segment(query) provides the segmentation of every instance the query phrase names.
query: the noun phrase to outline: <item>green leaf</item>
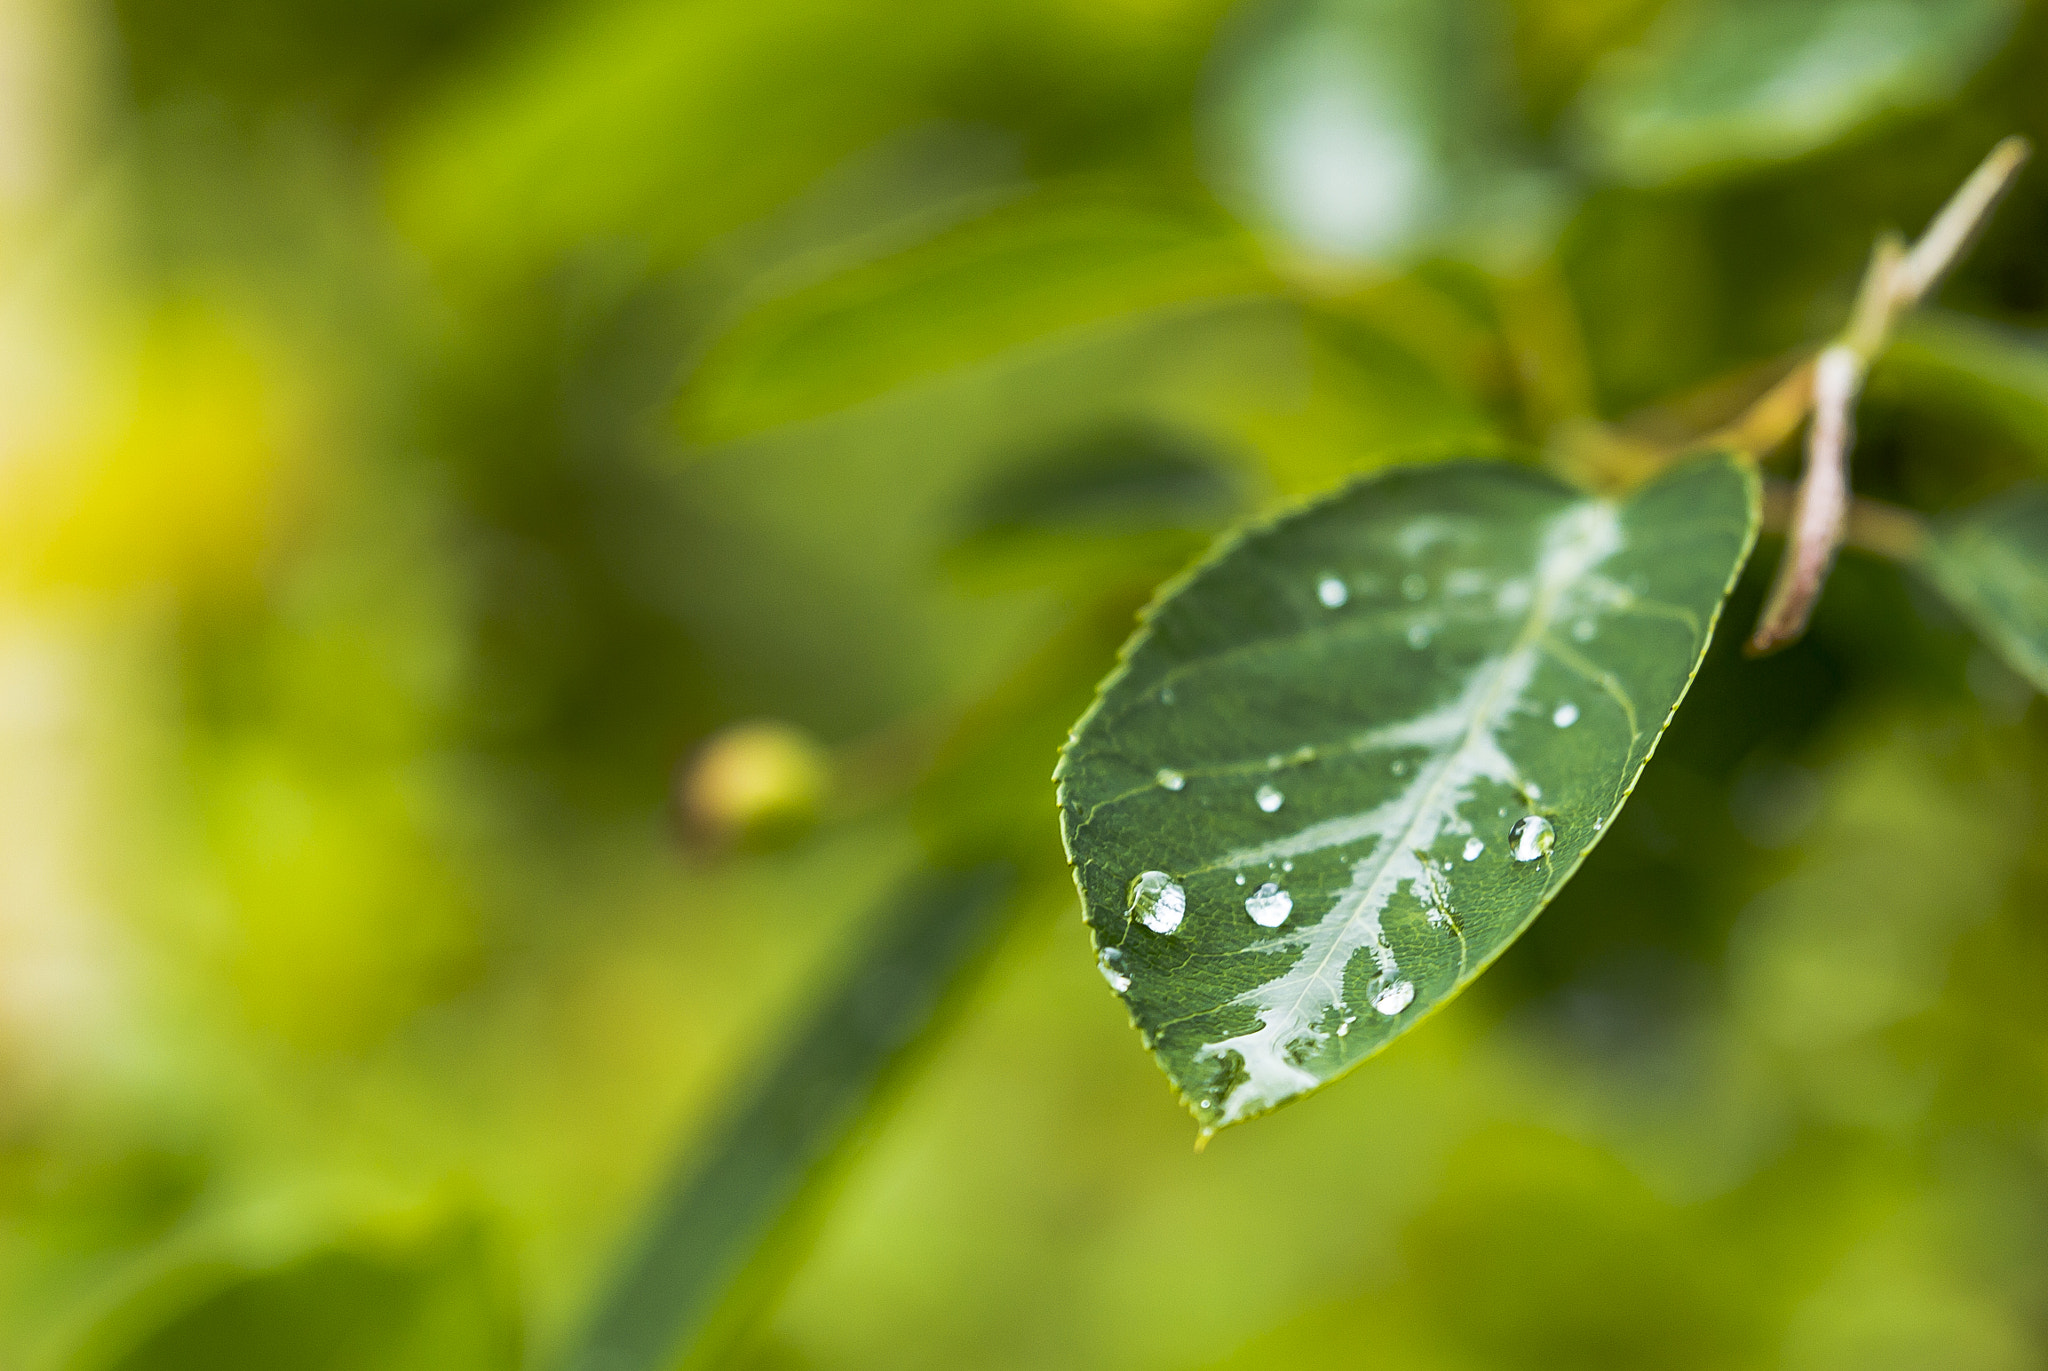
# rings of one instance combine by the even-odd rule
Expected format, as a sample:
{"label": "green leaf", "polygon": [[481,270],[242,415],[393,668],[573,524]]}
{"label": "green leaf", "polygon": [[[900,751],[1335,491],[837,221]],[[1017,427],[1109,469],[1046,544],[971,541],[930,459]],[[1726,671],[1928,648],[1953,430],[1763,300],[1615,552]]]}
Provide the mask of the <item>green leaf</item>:
{"label": "green leaf", "polygon": [[605,1291],[588,1326],[563,1363],[574,1371],[663,1371],[683,1361],[696,1366],[715,1359],[788,1273],[804,1204],[917,1043],[933,1030],[940,1011],[1000,929],[1014,879],[1007,864],[991,863],[964,872],[924,872],[891,899],[880,923],[835,984],[819,992],[807,1020],[759,1074],[757,1085],[702,1151],[687,1149],[633,1250]]}
{"label": "green leaf", "polygon": [[1268,288],[1242,232],[1217,221],[1053,193],[970,221],[928,240],[762,303],[713,342],[682,396],[682,419],[691,438],[713,441],[843,409],[882,393],[1060,335],[1154,312],[1255,295]]}
{"label": "green leaf", "polygon": [[2048,347],[2037,333],[1942,311],[1923,311],[1910,318],[1882,356],[1877,379],[1903,386],[1914,399],[1950,404],[1972,416],[1990,420],[2042,463],[2048,466]]}
{"label": "green leaf", "polygon": [[1443,1003],[1498,955],[1560,888],[1626,798],[1699,664],[1726,593],[1749,551],[1759,522],[1756,478],[1746,463],[1727,455],[1695,458],[1623,502],[1585,496],[1547,476],[1500,462],[1461,462],[1387,472],[1238,538],[1161,596],[1071,739],[1057,771],[1065,837],[1104,972],[1206,1132],[1270,1109],[1343,1073]]}
{"label": "green leaf", "polygon": [[2001,656],[2038,688],[2048,692],[2048,486],[2029,483],[1970,510],[1937,523],[1923,555],[1923,564],[1938,589]]}
{"label": "green leaf", "polygon": [[1225,57],[1210,114],[1211,159],[1222,187],[1249,217],[1312,253],[1335,259],[1378,263],[1447,251],[1504,266],[1519,265],[1543,250],[1562,221],[1562,189],[1528,157],[1516,124],[1501,17],[1484,4],[1445,0],[1316,0],[1274,10]]}
{"label": "green leaf", "polygon": [[1706,0],[1672,7],[1639,47],[1608,60],[1589,87],[1581,104],[1589,157],[1600,171],[1633,184],[1653,185],[1796,158],[1819,150],[1881,114],[1933,107],[1951,96],[2004,39],[2021,7],[2016,0],[1822,0],[1818,3],[1788,3],[1784,0]]}

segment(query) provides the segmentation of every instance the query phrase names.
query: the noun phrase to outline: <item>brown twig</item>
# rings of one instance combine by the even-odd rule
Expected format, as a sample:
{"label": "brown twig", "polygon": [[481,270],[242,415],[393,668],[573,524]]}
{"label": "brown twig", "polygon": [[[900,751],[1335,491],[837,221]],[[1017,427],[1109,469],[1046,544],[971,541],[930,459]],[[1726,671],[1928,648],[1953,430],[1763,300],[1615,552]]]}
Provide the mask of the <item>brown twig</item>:
{"label": "brown twig", "polygon": [[1761,456],[1789,437],[1809,410],[1812,414],[1804,470],[1787,531],[1788,539],[1771,593],[1746,650],[1756,656],[1794,642],[1804,630],[1848,527],[1850,506],[1848,463],[1853,440],[1853,411],[1870,364],[1885,345],[1899,318],[1923,300],[1976,234],[2030,153],[2025,139],[2013,137],[2000,142],[1945,205],[1912,248],[1890,232],[1879,237],[1846,328],[1813,361],[1789,375],[1712,440]]}

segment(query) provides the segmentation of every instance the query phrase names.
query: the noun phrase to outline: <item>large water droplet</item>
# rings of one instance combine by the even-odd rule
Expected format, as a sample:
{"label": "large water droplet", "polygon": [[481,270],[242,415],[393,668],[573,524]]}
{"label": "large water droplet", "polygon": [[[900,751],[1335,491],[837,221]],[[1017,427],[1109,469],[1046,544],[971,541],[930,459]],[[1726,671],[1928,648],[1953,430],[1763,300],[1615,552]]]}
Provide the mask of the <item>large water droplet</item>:
{"label": "large water droplet", "polygon": [[1374,1009],[1381,1014],[1390,1017],[1398,1014],[1413,1002],[1415,990],[1411,982],[1403,980],[1389,984],[1375,994],[1372,1001]]}
{"label": "large water droplet", "polygon": [[1172,934],[1180,926],[1185,914],[1186,900],[1184,889],[1164,872],[1148,871],[1135,878],[1130,888],[1129,911],[1151,930],[1161,934]]}
{"label": "large water droplet", "polygon": [[1555,836],[1552,822],[1540,815],[1529,815],[1517,821],[1510,831],[1511,853],[1517,862],[1530,862],[1547,855],[1554,846]]}
{"label": "large water droplet", "polygon": [[1246,910],[1254,922],[1264,927],[1277,927],[1284,923],[1291,912],[1292,902],[1291,896],[1271,881],[1261,885],[1245,902]]}
{"label": "large water droplet", "polygon": [[1319,581],[1317,588],[1317,596],[1326,607],[1335,608],[1343,606],[1348,600],[1348,589],[1342,580],[1334,576],[1326,576]]}
{"label": "large water droplet", "polygon": [[1559,728],[1568,728],[1579,719],[1579,708],[1574,704],[1567,702],[1559,705],[1552,714],[1552,723]]}
{"label": "large water droplet", "polygon": [[1427,580],[1421,573],[1410,573],[1402,578],[1400,585],[1401,592],[1405,598],[1411,601],[1417,601],[1423,598],[1427,591]]}
{"label": "large water droplet", "polygon": [[1484,852],[1485,845],[1482,840],[1475,836],[1469,838],[1465,843],[1462,854],[1464,860],[1469,862],[1474,860]]}
{"label": "large water droplet", "polygon": [[1185,786],[1185,778],[1183,774],[1169,768],[1161,768],[1156,774],[1157,783],[1162,787],[1170,791],[1179,791]]}
{"label": "large water droplet", "polygon": [[1269,785],[1261,785],[1255,793],[1255,799],[1258,806],[1262,811],[1269,813],[1277,811],[1284,804],[1284,796],[1280,791]]}
{"label": "large water droplet", "polygon": [[1103,949],[1099,957],[1098,967],[1105,980],[1116,993],[1123,994],[1131,987],[1131,978],[1121,970],[1122,955],[1119,949],[1112,947]]}

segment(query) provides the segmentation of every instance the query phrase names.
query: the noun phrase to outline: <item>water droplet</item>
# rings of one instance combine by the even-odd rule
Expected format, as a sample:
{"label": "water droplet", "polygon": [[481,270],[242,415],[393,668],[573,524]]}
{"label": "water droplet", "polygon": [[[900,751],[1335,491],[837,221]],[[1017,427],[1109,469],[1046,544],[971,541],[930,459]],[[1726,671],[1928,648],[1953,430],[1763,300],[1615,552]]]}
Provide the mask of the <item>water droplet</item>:
{"label": "water droplet", "polygon": [[1559,705],[1553,713],[1552,722],[1557,728],[1567,728],[1574,724],[1579,718],[1579,710],[1575,704],[1567,702]]}
{"label": "water droplet", "polygon": [[1294,868],[1294,863],[1290,860],[1282,861],[1281,871],[1291,873]]}
{"label": "water droplet", "polygon": [[1464,861],[1472,861],[1482,854],[1486,847],[1482,840],[1475,836],[1467,839],[1462,852]]}
{"label": "water droplet", "polygon": [[1269,813],[1277,811],[1284,804],[1284,796],[1280,791],[1269,785],[1263,785],[1255,792],[1255,799],[1258,806],[1262,811]]}
{"label": "water droplet", "polygon": [[1266,764],[1270,770],[1276,770],[1283,767],[1285,760],[1281,754],[1275,753],[1268,756]]}
{"label": "water droplet", "polygon": [[1122,994],[1130,988],[1132,982],[1130,977],[1119,969],[1122,959],[1120,951],[1116,948],[1104,948],[1100,954],[1098,963],[1099,969],[1105,980],[1116,993]]}
{"label": "water droplet", "polygon": [[1432,636],[1431,629],[1427,624],[1418,622],[1409,627],[1406,635],[1407,641],[1411,648],[1419,650],[1427,646]]}
{"label": "water droplet", "polygon": [[1549,820],[1539,815],[1529,815],[1517,821],[1509,835],[1512,855],[1517,862],[1530,862],[1546,855],[1552,850],[1555,839],[1554,829]]}
{"label": "water droplet", "polygon": [[1246,884],[1246,878],[1241,872],[1235,876],[1235,882],[1238,886],[1242,886]]}
{"label": "water droplet", "polygon": [[1423,598],[1427,591],[1427,579],[1419,573],[1410,573],[1402,578],[1400,585],[1401,592],[1405,598],[1411,601],[1417,601]]}
{"label": "water droplet", "polygon": [[1161,768],[1156,775],[1157,784],[1170,791],[1179,791],[1185,786],[1185,778],[1183,774],[1169,768]]}
{"label": "water droplet", "polygon": [[1348,1036],[1349,1029],[1354,1020],[1351,1018],[1347,1018],[1339,1024],[1336,1030],[1337,1036]]}
{"label": "water droplet", "polygon": [[1326,576],[1319,581],[1317,588],[1318,599],[1328,608],[1339,608],[1347,602],[1349,593],[1345,583],[1335,576]]}
{"label": "water droplet", "polygon": [[1372,1001],[1374,1009],[1381,1014],[1390,1017],[1398,1014],[1411,1004],[1416,990],[1410,981],[1395,981],[1374,994]]}
{"label": "water droplet", "polygon": [[1130,888],[1129,909],[1146,927],[1157,933],[1170,934],[1177,930],[1185,916],[1186,900],[1184,889],[1164,872],[1148,871],[1134,879]]}
{"label": "water droplet", "polygon": [[1405,776],[1409,768],[1408,763],[1404,760],[1397,759],[1391,763],[1390,768],[1391,774],[1397,777]]}
{"label": "water droplet", "polygon": [[1537,783],[1530,781],[1524,783],[1521,788],[1524,794],[1532,801],[1541,800],[1543,791]]}
{"label": "water droplet", "polygon": [[1595,624],[1591,618],[1582,618],[1575,622],[1571,630],[1572,637],[1579,642],[1588,642],[1595,636]]}
{"label": "water droplet", "polygon": [[1284,923],[1291,912],[1292,906],[1291,896],[1271,881],[1261,885],[1245,902],[1247,912],[1255,923],[1267,928],[1277,927]]}

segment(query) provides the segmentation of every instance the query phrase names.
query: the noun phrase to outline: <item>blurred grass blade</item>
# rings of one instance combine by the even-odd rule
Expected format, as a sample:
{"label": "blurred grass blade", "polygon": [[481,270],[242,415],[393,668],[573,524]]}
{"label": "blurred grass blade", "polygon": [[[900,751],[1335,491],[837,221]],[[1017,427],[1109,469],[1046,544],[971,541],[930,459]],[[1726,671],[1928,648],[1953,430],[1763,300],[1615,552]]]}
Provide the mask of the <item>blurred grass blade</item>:
{"label": "blurred grass blade", "polygon": [[707,1147],[687,1149],[632,1252],[602,1297],[586,1331],[563,1363],[567,1371],[650,1371],[702,1363],[725,1348],[776,1289],[791,1263],[803,1197],[823,1180],[831,1160],[856,1130],[911,1049],[932,1026],[946,998],[999,932],[1014,878],[1006,863],[922,873],[893,896],[870,940],[837,984],[821,993],[811,1016],[766,1068],[757,1091],[728,1118]]}
{"label": "blurred grass blade", "polygon": [[1584,95],[1581,117],[1589,161],[1602,173],[1636,185],[1666,184],[1797,158],[1819,150],[1884,114],[1931,107],[1952,95],[2006,38],[2021,7],[2017,0],[1832,0],[1788,5],[1780,0],[1705,0],[1697,4],[1670,6],[1641,46],[1608,59]]}
{"label": "blurred grass blade", "polygon": [[1936,524],[1923,555],[1923,564],[1938,589],[2005,661],[2040,689],[2048,692],[2048,485],[2028,484]]}
{"label": "blurred grass blade", "polygon": [[1692,678],[1758,526],[1757,477],[1748,463],[1722,454],[1692,460],[1621,502],[1587,496],[1549,477],[1499,461],[1393,470],[1241,537],[1161,597],[1073,736],[1059,768],[1064,831],[1104,972],[1206,1132],[1261,1114],[1348,1071],[1454,995],[1512,942],[1571,875],[1625,799]]}

